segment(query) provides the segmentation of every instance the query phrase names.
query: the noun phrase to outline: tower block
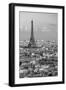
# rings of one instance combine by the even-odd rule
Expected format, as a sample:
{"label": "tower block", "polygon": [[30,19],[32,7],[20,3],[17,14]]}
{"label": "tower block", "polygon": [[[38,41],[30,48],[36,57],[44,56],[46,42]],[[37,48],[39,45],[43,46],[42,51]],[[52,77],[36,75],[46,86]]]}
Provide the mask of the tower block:
{"label": "tower block", "polygon": [[36,47],[35,38],[34,37],[33,26],[33,19],[31,22],[31,31],[30,40],[28,46],[29,48],[33,47],[32,48]]}

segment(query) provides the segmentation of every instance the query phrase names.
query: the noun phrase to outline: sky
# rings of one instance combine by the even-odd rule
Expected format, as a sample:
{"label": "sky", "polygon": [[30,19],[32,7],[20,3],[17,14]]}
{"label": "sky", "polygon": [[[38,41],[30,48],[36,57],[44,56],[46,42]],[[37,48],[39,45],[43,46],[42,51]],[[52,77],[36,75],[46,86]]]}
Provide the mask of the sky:
{"label": "sky", "polygon": [[49,41],[47,40],[52,41],[53,40],[57,41],[58,35],[57,37],[58,33],[58,27],[57,29],[58,24],[58,20],[57,22],[58,18],[58,14],[56,13],[52,13],[38,12],[39,13],[35,12],[25,12],[27,11],[24,12],[20,11],[19,14],[19,39],[20,41],[25,40],[29,40],[30,39],[31,27],[31,20],[33,20],[33,27],[35,40],[40,40]]}

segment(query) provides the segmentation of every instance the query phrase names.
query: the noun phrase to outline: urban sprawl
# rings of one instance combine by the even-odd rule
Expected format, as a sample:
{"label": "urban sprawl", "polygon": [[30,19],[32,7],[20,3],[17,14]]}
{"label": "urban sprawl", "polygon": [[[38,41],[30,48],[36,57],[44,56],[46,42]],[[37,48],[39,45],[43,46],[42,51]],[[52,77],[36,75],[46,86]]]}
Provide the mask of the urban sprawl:
{"label": "urban sprawl", "polygon": [[33,21],[31,21],[31,36],[29,42],[28,40],[20,41],[19,44],[19,77],[21,78],[25,78],[25,77],[29,78],[34,77],[44,77],[57,76],[58,74],[58,49],[57,42],[53,41],[36,40],[35,41],[33,30]]}

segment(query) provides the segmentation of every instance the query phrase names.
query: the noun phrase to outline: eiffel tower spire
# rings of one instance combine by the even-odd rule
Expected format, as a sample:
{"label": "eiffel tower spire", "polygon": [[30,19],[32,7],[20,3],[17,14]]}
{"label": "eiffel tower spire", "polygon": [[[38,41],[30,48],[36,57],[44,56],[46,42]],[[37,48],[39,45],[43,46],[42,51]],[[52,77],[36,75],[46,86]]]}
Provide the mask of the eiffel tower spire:
{"label": "eiffel tower spire", "polygon": [[33,19],[31,22],[31,32],[30,41],[28,45],[28,47],[36,47],[36,45],[34,37],[33,26]]}

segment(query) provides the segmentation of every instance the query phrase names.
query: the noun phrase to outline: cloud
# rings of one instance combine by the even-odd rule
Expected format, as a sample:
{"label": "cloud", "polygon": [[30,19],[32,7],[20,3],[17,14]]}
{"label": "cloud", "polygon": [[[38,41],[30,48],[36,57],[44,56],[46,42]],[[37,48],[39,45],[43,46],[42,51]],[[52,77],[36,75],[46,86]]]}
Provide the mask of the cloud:
{"label": "cloud", "polygon": [[44,26],[46,27],[42,27],[41,31],[44,32],[50,32],[51,31],[48,27]]}
{"label": "cloud", "polygon": [[21,33],[23,31],[29,32],[30,31],[30,27],[26,25],[20,28]]}

